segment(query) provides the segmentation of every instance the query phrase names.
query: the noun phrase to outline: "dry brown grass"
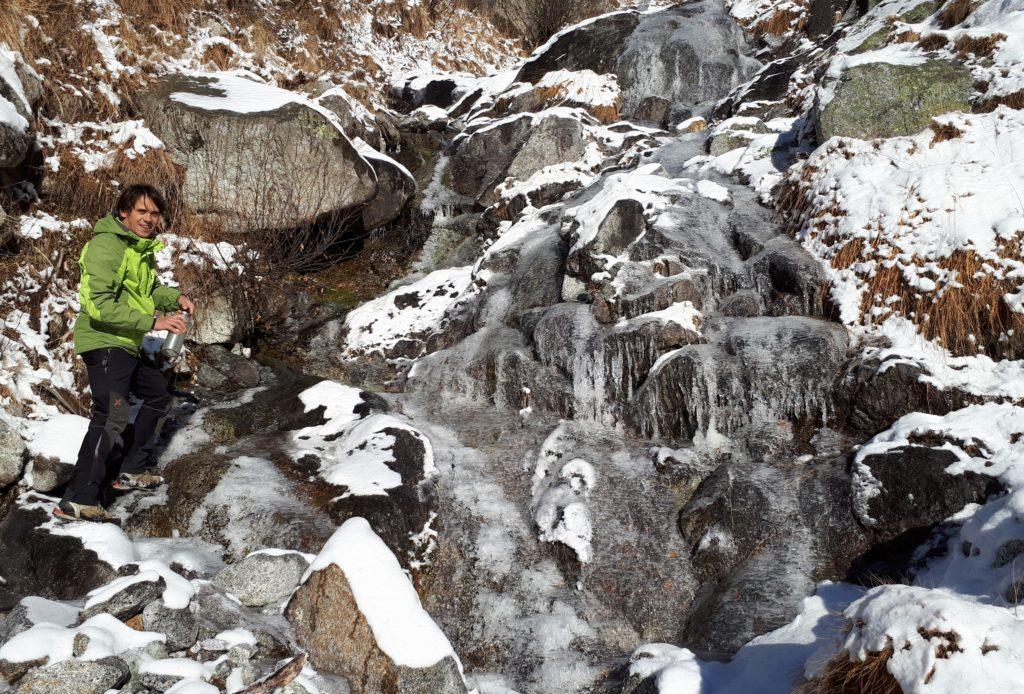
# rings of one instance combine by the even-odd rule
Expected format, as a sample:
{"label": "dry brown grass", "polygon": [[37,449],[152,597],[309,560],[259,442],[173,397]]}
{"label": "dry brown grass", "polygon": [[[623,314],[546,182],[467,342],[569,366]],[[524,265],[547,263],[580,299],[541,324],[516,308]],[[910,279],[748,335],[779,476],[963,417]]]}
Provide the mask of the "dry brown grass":
{"label": "dry brown grass", "polygon": [[977,58],[988,57],[992,56],[998,44],[1007,38],[1006,34],[999,33],[996,33],[985,36],[975,37],[965,35],[959,38],[954,45],[954,49],[960,58],[966,58],[971,55]]}
{"label": "dry brown grass", "polygon": [[205,49],[201,61],[204,63],[211,63],[221,70],[226,70],[232,67],[233,63],[237,62],[237,56],[235,52],[229,45],[218,43],[209,45]]}
{"label": "dry brown grass", "polygon": [[137,182],[147,182],[164,189],[170,208],[168,218],[177,218],[183,214],[183,205],[177,193],[183,180],[183,173],[164,150],[150,150],[143,154],[130,159],[121,152],[116,156],[111,166],[96,171],[86,172],[82,161],[65,146],[58,146],[56,151],[60,158],[60,169],[44,177],[41,193],[48,206],[66,215],[88,219],[97,219],[111,210],[122,186]]}
{"label": "dry brown grass", "polygon": [[979,103],[975,110],[981,113],[988,113],[994,111],[1000,106],[1005,106],[1010,108],[1019,110],[1024,109],[1024,90],[1009,94],[990,97],[983,100]]}
{"label": "dry brown grass", "polygon": [[975,4],[972,0],[947,0],[940,11],[937,18],[940,26],[944,29],[950,29],[962,23],[971,13],[974,10]]}
{"label": "dry brown grass", "polygon": [[4,0],[4,6],[0,14],[0,43],[5,43],[10,47],[16,50],[21,50],[23,46],[22,31],[24,24],[24,18],[28,15],[37,15],[44,5],[43,0]]}
{"label": "dry brown grass", "polygon": [[792,30],[798,30],[802,28],[804,20],[804,14],[797,10],[788,8],[784,10],[775,12],[767,16],[760,17],[751,24],[748,29],[755,36],[780,36]]}
{"label": "dry brown grass", "polygon": [[883,651],[869,654],[864,661],[855,660],[844,652],[836,656],[826,665],[825,672],[819,677],[804,684],[799,690],[800,694],[902,694],[902,690],[898,682],[887,669],[887,662],[894,652],[891,647]]}
{"label": "dry brown grass", "polygon": [[918,47],[925,51],[934,51],[943,49],[947,45],[949,40],[944,34],[938,33],[931,33],[917,40]]}
{"label": "dry brown grass", "polygon": [[601,122],[607,124],[617,122],[620,118],[621,101],[617,98],[613,104],[599,105],[584,103],[578,103],[569,98],[566,93],[566,87],[561,85],[556,85],[548,87],[539,87],[534,90],[538,98],[540,107],[547,108],[558,105],[580,106]]}
{"label": "dry brown grass", "polygon": [[[858,238],[844,242],[826,236],[819,239],[824,245],[835,248],[827,262],[837,269],[847,269],[859,262],[875,261],[875,271],[857,275],[866,286],[861,309],[861,323],[868,324],[876,320],[875,309],[884,308],[913,322],[924,337],[938,342],[957,357],[981,353],[999,359],[1024,357],[1024,315],[1013,312],[1002,298],[1018,289],[1017,281],[999,278],[988,262],[972,250],[959,249],[934,263],[955,278],[955,283],[939,284],[935,291],[923,291],[909,284],[904,274],[898,250],[885,243],[885,236],[877,233],[871,242]],[[843,213],[837,209],[812,210],[809,182],[817,172],[807,166],[800,181],[786,181],[780,194],[779,209],[785,212],[793,223],[815,236],[825,234],[830,226],[825,218]],[[1021,239],[1000,242],[996,252],[1003,258],[1017,259],[1021,258]],[[907,221],[912,224],[921,212],[907,209]]]}

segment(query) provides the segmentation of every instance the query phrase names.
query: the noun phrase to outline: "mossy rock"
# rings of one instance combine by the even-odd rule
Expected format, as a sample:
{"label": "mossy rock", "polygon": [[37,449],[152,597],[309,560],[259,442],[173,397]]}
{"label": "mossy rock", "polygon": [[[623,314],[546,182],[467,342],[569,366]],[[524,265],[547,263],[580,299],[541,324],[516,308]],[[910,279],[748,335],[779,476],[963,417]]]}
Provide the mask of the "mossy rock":
{"label": "mossy rock", "polygon": [[[931,0],[925,0],[900,14],[891,15],[896,21],[909,24],[922,22],[937,11],[936,4]],[[891,32],[890,26],[885,26],[869,36],[855,49],[850,53],[857,54],[879,49],[886,45]]]}
{"label": "mossy rock", "polygon": [[816,126],[819,142],[835,136],[842,136],[869,139],[915,134],[926,128],[934,117],[950,112],[971,110],[969,100],[973,89],[970,71],[962,65],[940,60],[929,60],[917,65],[897,65],[886,63],[869,63],[849,68],[833,86],[835,95],[819,112]]}

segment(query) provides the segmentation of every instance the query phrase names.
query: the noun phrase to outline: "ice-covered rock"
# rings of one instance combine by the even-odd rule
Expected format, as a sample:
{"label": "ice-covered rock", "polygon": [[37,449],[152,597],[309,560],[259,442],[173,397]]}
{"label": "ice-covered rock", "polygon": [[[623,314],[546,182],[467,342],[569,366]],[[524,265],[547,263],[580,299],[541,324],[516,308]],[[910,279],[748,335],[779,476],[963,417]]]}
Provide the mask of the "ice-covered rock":
{"label": "ice-covered rock", "polygon": [[227,567],[214,578],[214,584],[238,598],[242,604],[249,606],[260,606],[270,604],[289,596],[299,583],[309,564],[308,558],[297,552],[266,550],[255,552]]}
{"label": "ice-covered rock", "polygon": [[422,607],[413,585],[392,553],[363,518],[352,518],[342,525],[310,566],[301,586],[289,602],[285,614],[293,626],[298,640],[319,670],[340,674],[348,680],[354,692],[445,694],[466,692],[458,659],[444,634]]}
{"label": "ice-covered rock", "polygon": [[177,162],[187,167],[183,193],[192,208],[219,220],[230,231],[259,228],[285,229],[298,227],[324,215],[351,211],[372,199],[378,187],[371,165],[355,150],[332,113],[299,95],[230,72],[188,75],[170,75],[155,82],[142,100],[149,127],[162,139]]}

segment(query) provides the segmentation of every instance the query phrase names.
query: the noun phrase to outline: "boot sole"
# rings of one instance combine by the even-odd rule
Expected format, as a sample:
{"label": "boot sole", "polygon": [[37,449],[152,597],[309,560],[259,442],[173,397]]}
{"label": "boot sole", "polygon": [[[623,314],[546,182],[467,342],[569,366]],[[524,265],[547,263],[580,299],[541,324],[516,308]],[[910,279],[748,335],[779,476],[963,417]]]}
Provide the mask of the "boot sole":
{"label": "boot sole", "polygon": [[79,518],[65,513],[58,508],[54,508],[52,515],[58,519],[65,522],[107,523],[110,523],[120,527],[121,523],[118,519],[99,519]]}

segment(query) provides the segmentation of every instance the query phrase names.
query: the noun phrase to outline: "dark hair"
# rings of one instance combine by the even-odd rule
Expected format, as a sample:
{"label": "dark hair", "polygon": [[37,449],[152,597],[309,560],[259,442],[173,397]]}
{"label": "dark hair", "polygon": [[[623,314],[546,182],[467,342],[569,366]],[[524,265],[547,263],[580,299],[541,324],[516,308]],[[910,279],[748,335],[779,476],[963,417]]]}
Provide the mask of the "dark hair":
{"label": "dark hair", "polygon": [[166,203],[162,193],[158,188],[148,184],[131,184],[124,189],[118,198],[115,209],[119,216],[132,210],[140,198],[147,197],[154,203],[161,214],[166,214]]}

